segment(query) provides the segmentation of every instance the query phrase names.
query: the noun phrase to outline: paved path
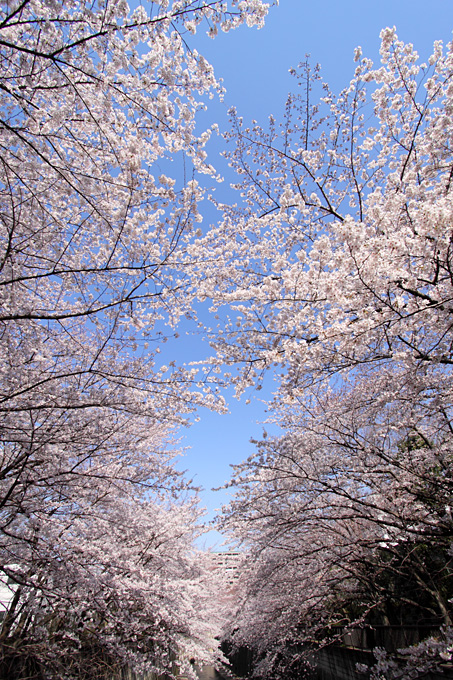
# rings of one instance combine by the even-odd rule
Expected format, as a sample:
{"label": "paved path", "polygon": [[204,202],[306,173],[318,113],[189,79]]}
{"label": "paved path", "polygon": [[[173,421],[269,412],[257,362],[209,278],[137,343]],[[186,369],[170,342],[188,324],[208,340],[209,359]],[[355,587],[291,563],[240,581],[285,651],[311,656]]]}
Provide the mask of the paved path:
{"label": "paved path", "polygon": [[224,676],[219,673],[213,666],[204,666],[202,667],[197,667],[196,671],[198,676],[199,680],[224,680]]}
{"label": "paved path", "polygon": [[218,670],[213,666],[196,666],[196,672],[199,680],[242,680],[236,677],[228,667],[220,665]]}

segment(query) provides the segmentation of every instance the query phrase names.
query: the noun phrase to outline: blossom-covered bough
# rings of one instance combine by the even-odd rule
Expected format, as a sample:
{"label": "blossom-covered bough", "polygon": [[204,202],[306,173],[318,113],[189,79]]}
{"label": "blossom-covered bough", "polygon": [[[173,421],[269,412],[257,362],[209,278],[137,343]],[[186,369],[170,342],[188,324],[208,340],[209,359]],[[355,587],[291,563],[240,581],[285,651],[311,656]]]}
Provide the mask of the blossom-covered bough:
{"label": "blossom-covered bough", "polygon": [[3,579],[14,579],[14,595],[1,627],[3,677],[111,677],[125,665],[170,671],[173,660],[209,659],[217,616],[209,610],[209,580],[192,546],[199,514],[185,479],[172,466],[175,448],[173,428],[199,405],[223,408],[213,383],[194,389],[195,372],[175,365],[159,366],[159,344],[174,333],[179,319],[193,311],[192,275],[197,257],[187,247],[196,244],[203,176],[215,177],[204,148],[212,130],[196,134],[196,113],[218,88],[211,66],[187,43],[200,24],[212,34],[246,24],[260,27],[268,7],[259,0],[216,2],[182,0],[142,3],[131,10],[125,1],[5,0],[0,11],[0,562]]}
{"label": "blossom-covered bough", "polygon": [[378,68],[356,51],[357,70],[348,87],[337,97],[321,84],[319,71],[303,63],[295,73],[300,90],[288,99],[284,122],[279,125],[272,117],[266,130],[255,122],[248,128],[233,109],[230,162],[237,172],[242,205],[224,208],[224,221],[203,240],[217,260],[199,293],[213,299],[218,316],[230,315],[220,334],[211,333],[219,361],[241,369],[232,375],[239,391],[260,381],[269,368],[281,373],[271,413],[283,429],[282,437],[263,439],[256,454],[237,468],[233,481],[240,489],[223,516],[223,527],[251,550],[251,566],[246,582],[246,600],[234,624],[236,641],[254,647],[262,660],[257,672],[266,674],[287,673],[294,650],[335,639],[348,627],[367,625],[417,625],[425,631],[437,627],[437,638],[410,652],[407,671],[381,656],[377,672],[387,677],[415,677],[418,653],[421,673],[450,659],[450,639],[441,626],[451,627],[452,569],[452,470],[453,262],[452,258],[453,170],[453,48],[436,43],[428,63],[421,64],[412,46],[400,43],[393,28],[382,31],[381,64]]}

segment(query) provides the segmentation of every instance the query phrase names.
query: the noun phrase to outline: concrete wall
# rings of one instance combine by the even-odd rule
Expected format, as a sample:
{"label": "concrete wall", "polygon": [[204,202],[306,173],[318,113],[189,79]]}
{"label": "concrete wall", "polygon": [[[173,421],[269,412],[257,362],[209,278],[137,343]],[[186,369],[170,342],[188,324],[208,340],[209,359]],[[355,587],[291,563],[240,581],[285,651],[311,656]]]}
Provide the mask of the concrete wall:
{"label": "concrete wall", "polygon": [[[370,651],[343,647],[330,646],[317,652],[316,656],[317,672],[317,680],[367,680],[369,673],[361,673],[356,670],[356,663],[373,666],[375,662],[374,654]],[[444,673],[432,673],[423,676],[423,680],[453,680],[453,669],[445,668]]]}

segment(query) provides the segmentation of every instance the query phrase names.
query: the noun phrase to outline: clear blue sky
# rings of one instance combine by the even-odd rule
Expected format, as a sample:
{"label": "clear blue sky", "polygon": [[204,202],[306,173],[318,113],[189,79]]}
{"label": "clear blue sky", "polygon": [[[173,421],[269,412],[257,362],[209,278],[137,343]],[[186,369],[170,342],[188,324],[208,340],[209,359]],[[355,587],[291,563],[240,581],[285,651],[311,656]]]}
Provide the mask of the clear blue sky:
{"label": "clear blue sky", "polygon": [[[271,9],[265,27],[260,31],[243,28],[212,40],[204,36],[196,36],[189,42],[213,64],[217,77],[223,78],[227,93],[224,104],[213,102],[206,119],[225,128],[227,121],[226,110],[233,104],[246,121],[253,118],[264,123],[271,113],[280,119],[288,91],[294,86],[294,79],[287,73],[310,53],[312,62],[321,64],[323,78],[336,93],[348,83],[354,73],[353,49],[360,44],[364,55],[377,62],[379,57],[379,34],[382,28],[395,25],[400,39],[413,43],[423,60],[429,55],[433,42],[440,39],[446,43],[451,40],[453,27],[453,0],[431,0],[425,3],[418,0],[341,0],[326,0],[317,3],[303,0],[280,0],[280,6]],[[183,433],[183,445],[191,447],[182,464],[203,488],[202,503],[207,506],[211,518],[214,509],[226,501],[225,493],[216,494],[210,491],[211,487],[219,486],[230,477],[229,465],[245,459],[255,448],[249,442],[251,437],[259,438],[263,427],[256,423],[265,419],[264,407],[259,401],[248,405],[232,401],[230,416],[201,412],[201,421]],[[214,532],[206,538],[206,545],[215,545],[220,538]],[[217,167],[219,162],[216,156],[218,150],[214,144],[212,163]],[[226,183],[234,180],[226,176]]]}

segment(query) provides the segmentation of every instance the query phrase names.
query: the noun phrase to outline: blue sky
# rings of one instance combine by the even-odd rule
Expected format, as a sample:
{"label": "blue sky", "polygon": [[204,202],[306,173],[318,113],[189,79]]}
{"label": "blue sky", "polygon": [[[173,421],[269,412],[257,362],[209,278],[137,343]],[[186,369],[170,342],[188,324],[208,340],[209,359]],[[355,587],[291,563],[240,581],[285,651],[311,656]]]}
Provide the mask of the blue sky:
{"label": "blue sky", "polygon": [[[287,94],[295,83],[288,70],[304,60],[305,54],[310,53],[312,62],[321,64],[323,78],[335,93],[347,85],[354,72],[354,48],[360,44],[364,55],[377,63],[379,59],[379,34],[382,28],[395,25],[400,39],[414,44],[422,59],[426,59],[435,40],[451,41],[453,26],[453,0],[432,0],[428,3],[419,0],[341,1],[326,0],[317,3],[300,0],[280,0],[280,5],[271,9],[265,27],[259,31],[245,28],[218,36],[214,41],[200,34],[191,39],[190,44],[203,54],[214,67],[217,77],[223,78],[227,93],[223,104],[213,101],[205,117],[206,121],[218,123],[221,129],[227,126],[227,109],[234,104],[245,120],[255,119],[264,123],[271,113],[280,120]],[[226,492],[214,493],[209,489],[223,484],[230,476],[230,464],[244,460],[255,449],[249,442],[251,437],[259,438],[262,431],[261,421],[266,417],[264,405],[256,399],[249,405],[232,400],[229,416],[202,412],[200,421],[184,432],[182,444],[191,448],[182,463],[197,484],[203,486],[202,501],[212,518],[214,509],[227,500]],[[212,165],[226,170],[217,156],[221,145],[217,142],[212,145]],[[205,545],[219,547],[221,540],[214,531],[206,537]],[[225,174],[225,185],[235,178]]]}

